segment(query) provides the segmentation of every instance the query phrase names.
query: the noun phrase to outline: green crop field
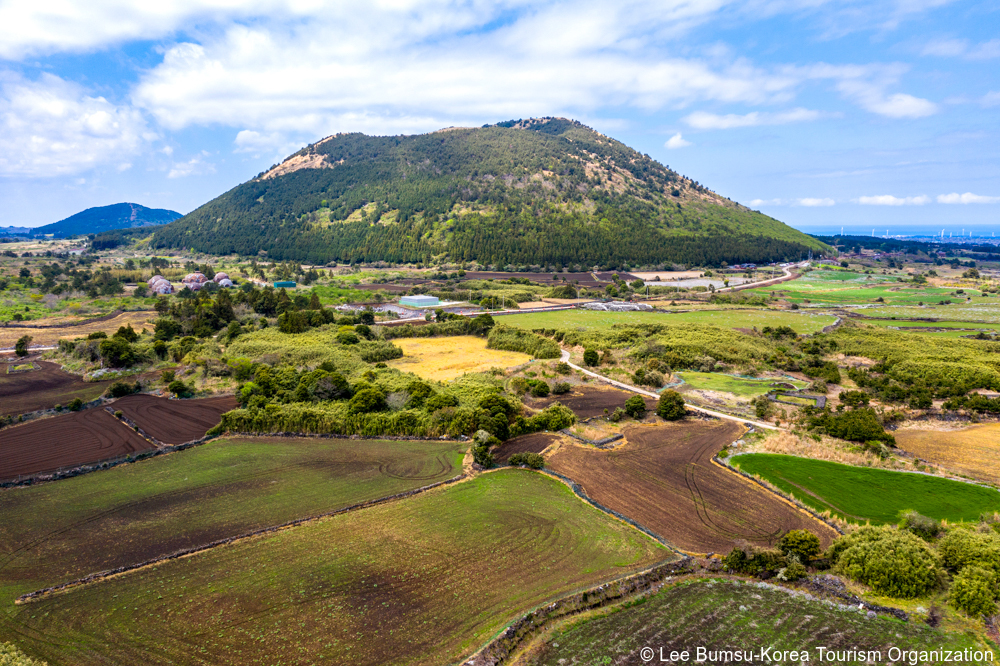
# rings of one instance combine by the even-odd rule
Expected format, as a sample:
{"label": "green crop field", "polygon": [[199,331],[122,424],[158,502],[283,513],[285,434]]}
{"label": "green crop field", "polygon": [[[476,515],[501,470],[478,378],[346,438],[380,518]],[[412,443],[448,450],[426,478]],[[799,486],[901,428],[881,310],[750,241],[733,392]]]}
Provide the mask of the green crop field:
{"label": "green crop field", "polygon": [[[964,296],[956,296],[954,289],[899,282],[896,276],[870,275],[837,271],[813,271],[799,278],[773,286],[751,289],[746,292],[767,296],[773,293],[790,302],[801,304],[806,303],[824,305],[872,304],[881,297],[886,304],[915,306],[920,303],[935,304],[942,300],[964,300]],[[978,296],[980,291],[966,289],[967,295]]]}
{"label": "green crop field", "polygon": [[552,599],[670,558],[673,554],[640,532],[580,501],[565,484],[531,471],[507,469],[403,500],[344,514],[151,567],[26,604],[5,606],[0,622],[0,642],[14,639],[22,650],[51,664],[190,664],[194,663],[265,664],[317,663],[344,664],[452,664],[475,649],[521,613]]}
{"label": "green crop field", "polygon": [[741,397],[754,397],[765,394],[775,389],[775,384],[782,383],[792,384],[799,389],[805,388],[809,383],[800,380],[779,378],[756,379],[739,377],[718,373],[688,372],[680,372],[676,374],[687,384],[696,389],[724,392],[730,393]]}
{"label": "green crop field", "polygon": [[888,317],[907,318],[932,318],[947,321],[976,322],[1000,324],[1000,299],[978,299],[971,301],[963,301],[946,306],[936,305],[937,299],[934,306],[928,304],[923,307],[905,306],[896,306],[882,307],[872,310],[866,311],[866,314],[882,318]]}
{"label": "green crop field", "polygon": [[676,313],[642,312],[607,312],[580,310],[566,310],[512,315],[497,317],[497,322],[530,330],[540,328],[571,330],[577,329],[592,330],[608,330],[617,325],[654,324],[705,324],[728,328],[748,328],[770,326],[775,327],[785,325],[792,327],[797,333],[804,334],[816,333],[826,326],[835,323],[836,317],[830,315],[759,309],[724,310],[720,309]]}
{"label": "green crop field", "polygon": [[745,472],[757,475],[819,511],[829,511],[848,520],[859,522],[869,521],[880,524],[898,522],[900,511],[913,510],[930,517],[952,521],[977,521],[982,513],[1000,511],[1000,492],[973,484],[921,474],[889,471],[784,455],[766,454],[748,454],[733,457],[731,462]]}
{"label": "green crop field", "polygon": [[456,441],[388,441],[296,438],[218,440],[184,451],[40,486],[0,491],[0,603],[9,603],[16,595],[118,566],[137,563],[182,549],[415,488],[458,475],[466,446]]}
{"label": "green crop field", "polygon": [[903,329],[907,332],[949,338],[959,338],[976,335],[980,331],[989,334],[1000,330],[1000,324],[987,324],[975,322],[951,321],[928,322],[908,321],[896,319],[863,319],[863,323],[877,327]]}
{"label": "green crop field", "polygon": [[[819,647],[829,650],[874,650],[882,652],[879,662],[890,662],[888,651],[892,646],[908,650],[953,649],[991,650],[991,647],[964,633],[947,634],[916,620],[906,623],[882,616],[870,619],[856,609],[762,583],[746,581],[699,579],[672,584],[641,603],[629,605],[563,626],[531,646],[521,666],[556,666],[564,664],[633,664],[660,663],[661,647],[666,658],[671,651],[689,651],[688,663],[696,663],[696,649],[754,651],[754,658],[745,661],[769,663],[760,657],[760,649],[771,647],[772,663],[797,664],[805,660],[775,657],[778,651],[808,650],[809,661],[820,661]],[[700,663],[727,664],[724,658],[702,659]],[[830,660],[828,653],[822,663],[847,663],[855,660]],[[640,650],[652,647],[652,658]]]}

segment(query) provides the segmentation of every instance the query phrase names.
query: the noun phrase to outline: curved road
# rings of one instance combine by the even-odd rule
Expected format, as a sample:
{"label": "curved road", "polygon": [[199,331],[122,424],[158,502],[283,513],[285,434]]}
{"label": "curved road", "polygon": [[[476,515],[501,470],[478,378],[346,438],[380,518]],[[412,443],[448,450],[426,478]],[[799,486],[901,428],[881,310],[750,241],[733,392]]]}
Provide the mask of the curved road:
{"label": "curved road", "polygon": [[[642,395],[658,399],[660,394],[635,387],[603,376],[570,362],[570,353],[564,348],[561,352],[561,361],[565,362],[576,370],[590,376],[622,389]],[[717,411],[686,404],[685,408],[726,420],[734,421],[746,425],[772,430],[781,430],[781,428],[772,424],[743,418]]]}

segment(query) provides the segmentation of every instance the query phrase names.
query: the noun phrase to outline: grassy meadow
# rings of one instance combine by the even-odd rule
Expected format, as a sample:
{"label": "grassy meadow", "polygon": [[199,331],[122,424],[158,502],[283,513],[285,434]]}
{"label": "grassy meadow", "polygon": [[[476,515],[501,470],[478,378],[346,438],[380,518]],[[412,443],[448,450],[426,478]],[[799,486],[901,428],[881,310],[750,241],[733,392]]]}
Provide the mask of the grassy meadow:
{"label": "grassy meadow", "polygon": [[496,320],[507,325],[530,330],[537,329],[588,330],[603,331],[618,326],[650,324],[700,324],[731,328],[775,327],[786,325],[792,327],[797,333],[806,334],[815,333],[836,322],[836,316],[761,309],[718,309],[671,313],[649,312],[607,312],[580,310],[569,310],[500,316]]}
{"label": "grassy meadow", "polygon": [[1000,492],[973,484],[920,474],[850,466],[832,462],[774,454],[748,454],[732,457],[732,463],[743,471],[762,478],[817,510],[830,512],[852,522],[870,522],[878,524],[890,524],[898,522],[900,511],[911,510],[933,518],[953,521],[977,521],[982,513],[1000,511]]}
{"label": "grassy meadow", "polygon": [[20,594],[118,566],[137,563],[178,550],[370,500],[451,478],[461,472],[461,464],[467,445],[456,441],[394,441],[302,438],[224,438],[184,451],[48,484],[0,492],[0,602],[7,603]]}
{"label": "grassy meadow", "polygon": [[[834,270],[814,270],[796,279],[776,285],[751,289],[744,292],[768,297],[772,293],[789,302],[800,304],[843,305],[869,304],[881,302],[891,305],[914,306],[921,304],[935,304],[942,300],[965,301],[965,296],[955,295],[955,289],[922,285],[899,281],[899,276],[871,274]],[[979,290],[965,289],[966,295],[979,296]]]}
{"label": "grassy meadow", "polygon": [[15,639],[25,653],[47,660],[50,665],[235,663],[452,664],[492,637],[504,624],[541,603],[672,557],[670,552],[640,532],[581,502],[562,482],[525,470],[502,470],[401,501],[364,509],[173,561],[23,605],[7,605],[0,623],[0,641]]}
{"label": "grassy meadow", "polygon": [[690,372],[677,372],[677,376],[694,389],[723,392],[746,398],[750,398],[765,394],[775,389],[774,385],[780,383],[792,384],[799,389],[805,388],[809,383],[800,380],[780,378],[768,378],[760,379],[739,377],[718,373]]}

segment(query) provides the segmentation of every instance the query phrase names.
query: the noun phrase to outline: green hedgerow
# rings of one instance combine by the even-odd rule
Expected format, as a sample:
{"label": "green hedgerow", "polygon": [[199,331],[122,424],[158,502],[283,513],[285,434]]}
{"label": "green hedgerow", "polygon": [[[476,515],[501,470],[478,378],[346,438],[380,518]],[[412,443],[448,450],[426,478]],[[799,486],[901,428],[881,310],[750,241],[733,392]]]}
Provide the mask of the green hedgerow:
{"label": "green hedgerow", "polygon": [[830,557],[840,572],[852,579],[870,586],[878,593],[899,598],[912,598],[924,596],[940,585],[942,573],[938,555],[923,541],[911,533],[898,530],[892,526],[865,526],[850,534],[839,538],[830,549]]}
{"label": "green hedgerow", "polygon": [[545,464],[544,457],[537,453],[529,452],[516,453],[510,456],[508,463],[513,466],[520,466],[525,465],[534,469],[542,469]]}

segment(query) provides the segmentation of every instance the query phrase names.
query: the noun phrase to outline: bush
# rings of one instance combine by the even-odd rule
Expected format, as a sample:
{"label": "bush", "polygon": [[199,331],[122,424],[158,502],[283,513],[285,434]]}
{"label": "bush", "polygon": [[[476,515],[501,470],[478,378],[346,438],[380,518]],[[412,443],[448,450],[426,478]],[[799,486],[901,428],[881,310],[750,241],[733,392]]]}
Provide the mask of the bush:
{"label": "bush", "polygon": [[583,358],[585,365],[592,367],[598,366],[599,362],[599,357],[598,352],[594,349],[587,349],[584,353]]}
{"label": "bush", "polygon": [[778,548],[787,556],[795,555],[802,562],[807,562],[817,556],[821,551],[821,544],[819,538],[814,534],[807,530],[791,530],[781,537],[778,544]]}
{"label": "bush", "polygon": [[801,579],[805,577],[807,573],[806,567],[803,564],[796,560],[791,560],[787,566],[779,570],[777,574],[778,579],[789,582],[793,582]]}
{"label": "bush", "polygon": [[508,460],[509,465],[518,466],[524,465],[535,469],[542,469],[545,464],[544,457],[537,453],[529,452],[514,453]]}
{"label": "bush", "polygon": [[182,381],[178,380],[174,380],[168,385],[167,390],[180,398],[187,397],[192,394],[191,388]]}
{"label": "bush", "polygon": [[556,395],[561,395],[569,393],[571,390],[571,385],[567,382],[556,382],[552,387],[552,393]]}
{"label": "bush", "polygon": [[28,348],[33,338],[29,335],[24,335],[17,339],[15,346],[15,354],[19,357],[24,357],[28,355]]}
{"label": "bush", "polygon": [[757,575],[766,571],[776,572],[786,567],[789,562],[779,550],[763,549],[748,545],[741,545],[735,547],[722,561],[724,568],[729,571],[749,575]]}
{"label": "bush", "polygon": [[974,617],[980,617],[986,615],[994,615],[997,611],[996,597],[997,581],[997,575],[991,570],[977,566],[967,566],[955,578],[950,589],[950,600],[951,604],[968,615]]}
{"label": "bush", "polygon": [[556,372],[562,375],[567,375],[571,374],[572,370],[571,366],[565,362],[560,362],[556,364],[555,369]]}
{"label": "bush", "polygon": [[887,443],[894,447],[896,443],[894,437],[885,431],[874,410],[867,408],[860,408],[841,413],[835,416],[827,415],[825,419],[825,426],[827,433],[834,437],[851,441],[860,442],[878,441]]}
{"label": "bush", "polygon": [[976,566],[988,569],[1000,574],[1000,535],[995,532],[978,532],[965,528],[957,527],[951,529],[940,541],[938,547],[945,567],[954,572],[958,572],[968,566]]}
{"label": "bush", "polygon": [[67,404],[67,408],[71,411],[77,411],[81,410],[83,405],[83,401],[79,398],[74,398]]}
{"label": "bush", "polygon": [[489,451],[489,447],[485,446],[482,446],[473,448],[473,461],[485,468],[491,468],[494,464],[494,457]]}
{"label": "bush", "polygon": [[685,414],[685,403],[683,397],[677,392],[673,390],[666,390],[660,396],[656,411],[657,415],[666,420],[673,421],[678,420],[683,418]]}
{"label": "bush", "polygon": [[458,398],[452,395],[444,394],[437,394],[427,398],[424,402],[424,407],[429,412],[433,412],[448,407],[456,407],[460,404]]}
{"label": "bush", "polygon": [[539,359],[559,358],[561,354],[559,345],[554,341],[530,332],[501,325],[491,328],[488,337],[488,348],[502,350],[518,352],[529,354]]}
{"label": "bush", "polygon": [[175,380],[175,372],[172,370],[163,370],[161,374],[161,379],[164,384],[169,384]]}
{"label": "bush", "polygon": [[939,536],[942,530],[942,526],[940,521],[934,519],[920,514],[914,511],[906,511],[901,514],[900,528],[908,531],[926,541],[931,541]]}
{"label": "bush", "polygon": [[356,392],[348,403],[349,411],[353,414],[362,414],[380,411],[386,408],[385,396],[380,390],[373,388],[365,388]]}
{"label": "bush", "polygon": [[22,652],[12,643],[0,643],[0,666],[47,666],[47,662],[38,661],[30,658]]}
{"label": "bush", "polygon": [[550,387],[545,381],[537,380],[529,380],[529,384],[531,387],[531,392],[532,396],[542,398],[547,397],[550,392]]}
{"label": "bush", "polygon": [[869,396],[866,392],[858,390],[848,390],[846,391],[842,391],[838,396],[841,403],[850,407],[856,407],[867,406],[869,403]]}
{"label": "bush", "polygon": [[337,334],[337,340],[340,344],[347,345],[354,345],[360,342],[358,335],[352,331],[342,331]]}
{"label": "bush", "polygon": [[774,413],[774,404],[765,394],[757,397],[751,401],[754,407],[756,417],[760,419],[767,419]]}
{"label": "bush", "polygon": [[912,598],[924,596],[940,585],[942,573],[938,556],[925,542],[908,532],[898,530],[891,526],[874,527],[865,525],[851,534],[839,538],[831,548],[830,557],[841,574],[869,586],[877,593],[898,598]]}
{"label": "bush", "polygon": [[634,419],[641,419],[645,416],[646,410],[646,405],[644,399],[638,395],[634,395],[626,400],[624,407],[625,412]]}
{"label": "bush", "polygon": [[139,392],[141,389],[141,384],[137,382],[133,384],[123,381],[117,381],[110,385],[107,391],[107,395],[113,398],[117,398]]}

